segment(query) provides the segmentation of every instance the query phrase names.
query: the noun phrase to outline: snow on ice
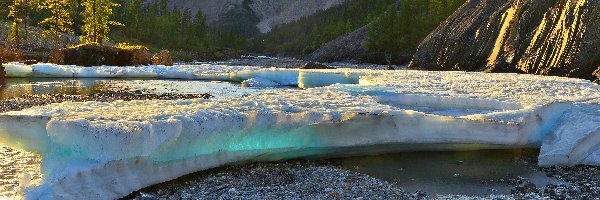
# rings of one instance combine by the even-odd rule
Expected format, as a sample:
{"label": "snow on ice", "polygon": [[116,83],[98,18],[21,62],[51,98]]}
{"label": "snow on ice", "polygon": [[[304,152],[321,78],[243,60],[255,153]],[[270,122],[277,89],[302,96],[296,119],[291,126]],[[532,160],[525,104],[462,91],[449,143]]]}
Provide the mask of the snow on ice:
{"label": "snow on ice", "polygon": [[398,148],[390,151],[434,149],[510,148],[541,147],[539,165],[568,165],[583,164],[600,165],[600,87],[585,80],[527,75],[456,72],[432,72],[407,70],[385,71],[342,69],[338,70],[319,70],[263,69],[252,67],[190,66],[126,68],[97,67],[87,71],[83,68],[64,66],[51,66],[52,70],[43,71],[48,65],[29,66],[13,64],[6,67],[10,77],[19,74],[37,76],[77,71],[78,77],[102,74],[117,74],[122,77],[144,74],[159,78],[188,78],[214,80],[245,81],[262,85],[296,85],[306,90],[266,90],[259,94],[222,99],[161,101],[155,100],[104,103],[98,102],[67,102],[0,114],[0,144],[36,152],[43,156],[42,169],[44,176],[44,184],[27,192],[27,197],[33,199],[89,198],[107,199],[118,198],[138,189],[194,172],[234,162],[276,160],[323,154],[334,156],[342,151],[335,150],[357,147],[369,147],[377,150],[378,145],[385,145],[380,151],[389,151],[390,144]]}

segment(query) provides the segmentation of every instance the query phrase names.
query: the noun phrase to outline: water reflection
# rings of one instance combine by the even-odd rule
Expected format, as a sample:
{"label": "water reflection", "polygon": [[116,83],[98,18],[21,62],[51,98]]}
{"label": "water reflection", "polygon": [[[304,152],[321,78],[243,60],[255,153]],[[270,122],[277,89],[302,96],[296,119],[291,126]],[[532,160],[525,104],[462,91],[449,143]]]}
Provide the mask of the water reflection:
{"label": "water reflection", "polygon": [[11,149],[11,148],[0,146],[0,199],[21,199],[23,196],[23,189],[27,186],[34,186],[38,185],[42,179],[42,174],[40,168],[41,160],[41,156],[29,152]]}
{"label": "water reflection", "polygon": [[226,82],[204,81],[178,80],[117,79],[67,79],[45,78],[17,78],[15,79],[7,79],[5,83],[0,86],[0,99],[8,99],[28,96],[33,95],[52,94],[79,95],[99,93],[107,91],[139,91],[144,93],[155,94],[175,93],[182,94],[201,94],[208,93],[218,98],[224,98],[234,96],[239,96],[256,93],[260,90],[252,88],[242,88],[239,84]]}
{"label": "water reflection", "polygon": [[535,149],[526,149],[524,150],[493,150],[444,152],[412,152],[373,156],[353,157],[333,160],[334,163],[348,169],[369,175],[398,184],[406,190],[413,192],[418,190],[423,191],[432,196],[450,194],[476,196],[486,196],[492,194],[504,194],[509,195],[515,184],[517,177],[527,178],[537,185],[557,184],[562,182],[556,179],[548,177],[537,169],[535,161],[539,151]]}

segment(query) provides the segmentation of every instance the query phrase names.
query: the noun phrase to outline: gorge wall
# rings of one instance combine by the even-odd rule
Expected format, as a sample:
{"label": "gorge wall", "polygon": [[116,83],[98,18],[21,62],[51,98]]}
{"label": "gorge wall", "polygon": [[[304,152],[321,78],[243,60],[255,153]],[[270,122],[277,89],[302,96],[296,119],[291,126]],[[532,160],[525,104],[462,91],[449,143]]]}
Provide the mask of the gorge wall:
{"label": "gorge wall", "polygon": [[581,78],[599,82],[600,78],[600,0],[470,0],[444,22],[421,43],[409,67],[430,70],[453,70],[499,72],[513,72],[543,75],[562,76]]}

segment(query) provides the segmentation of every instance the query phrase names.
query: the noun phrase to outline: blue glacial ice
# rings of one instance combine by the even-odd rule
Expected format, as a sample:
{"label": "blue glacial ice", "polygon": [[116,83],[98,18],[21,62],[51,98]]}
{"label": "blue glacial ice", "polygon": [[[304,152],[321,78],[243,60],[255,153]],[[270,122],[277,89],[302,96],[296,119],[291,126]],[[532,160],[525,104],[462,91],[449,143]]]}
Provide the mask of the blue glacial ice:
{"label": "blue glacial ice", "polygon": [[[76,198],[111,199],[121,197],[141,188],[176,178],[194,172],[235,162],[277,160],[316,155],[333,156],[346,153],[335,149],[350,149],[354,147],[368,147],[381,150],[404,151],[419,150],[541,147],[539,165],[572,165],[581,164],[600,165],[600,87],[585,80],[527,75],[450,72],[352,70],[303,70],[242,67],[225,69],[207,65],[203,66],[175,66],[171,69],[161,68],[159,74],[186,74],[178,78],[195,78],[243,81],[251,79],[283,85],[298,85],[306,90],[266,90],[261,93],[223,99],[162,101],[158,100],[101,102],[67,102],[0,114],[0,144],[42,154],[43,184],[26,192],[29,199],[53,199]],[[13,75],[18,71],[28,71],[15,64],[8,68]],[[64,72],[78,67],[61,66]]]}

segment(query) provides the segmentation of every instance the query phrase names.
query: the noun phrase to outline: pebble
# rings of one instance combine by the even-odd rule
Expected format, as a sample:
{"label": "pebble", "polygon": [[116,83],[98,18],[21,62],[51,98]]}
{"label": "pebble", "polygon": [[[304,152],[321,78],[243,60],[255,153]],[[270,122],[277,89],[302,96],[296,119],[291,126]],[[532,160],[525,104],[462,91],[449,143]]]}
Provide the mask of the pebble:
{"label": "pebble", "polygon": [[203,172],[157,186],[163,189],[158,190],[150,188],[134,193],[125,199],[211,199],[426,199],[427,195],[423,192],[409,193],[397,185],[362,174],[338,168],[320,161],[292,161],[281,163],[254,163],[241,166],[224,167],[216,171]]}
{"label": "pebble", "polygon": [[10,111],[18,111],[37,106],[41,106],[54,103],[59,103],[68,101],[77,102],[95,101],[102,102],[109,102],[117,100],[129,101],[138,100],[152,100],[156,99],[161,100],[194,99],[198,98],[207,99],[214,97],[209,94],[146,94],[140,91],[104,91],[96,93],[79,95],[51,94],[31,95],[15,98],[0,100],[0,113]]}

